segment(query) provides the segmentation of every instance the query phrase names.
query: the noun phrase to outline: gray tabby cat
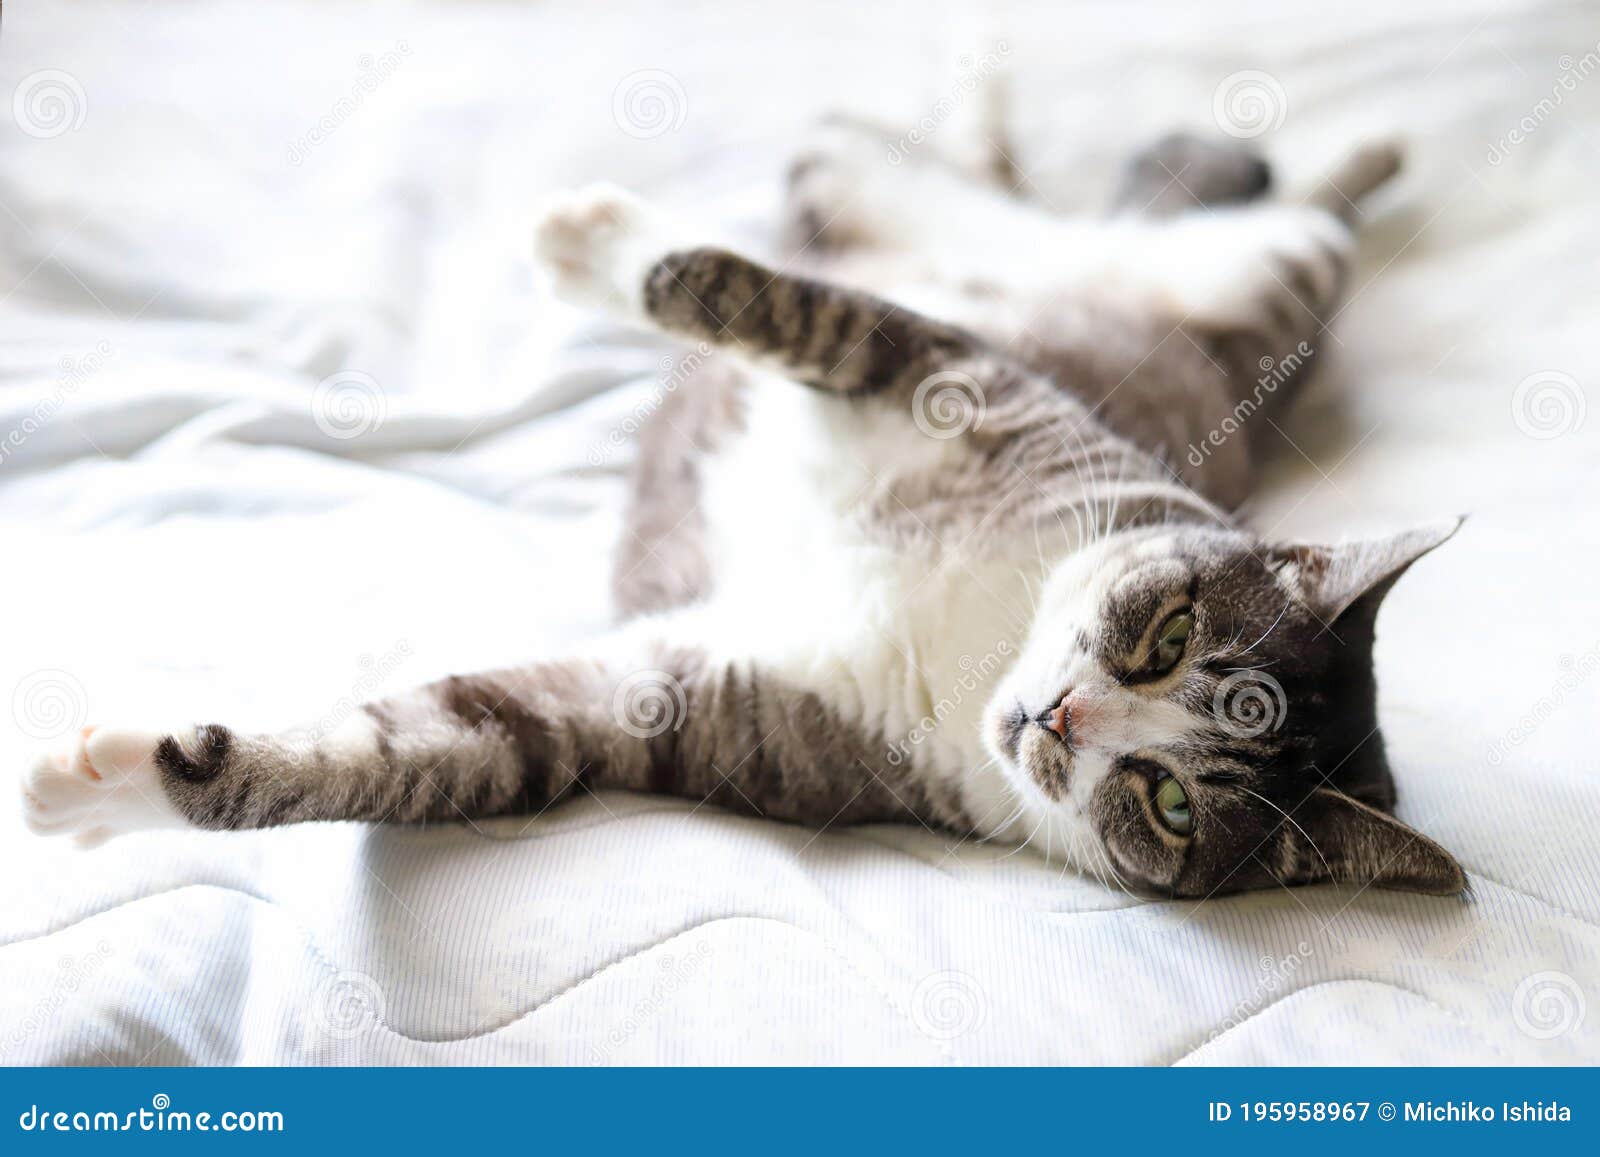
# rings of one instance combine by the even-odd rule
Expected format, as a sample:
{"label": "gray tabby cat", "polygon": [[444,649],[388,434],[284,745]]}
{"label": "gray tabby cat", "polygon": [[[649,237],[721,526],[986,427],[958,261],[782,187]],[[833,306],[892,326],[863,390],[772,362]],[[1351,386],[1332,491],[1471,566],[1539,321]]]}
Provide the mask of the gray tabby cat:
{"label": "gray tabby cat", "polygon": [[1376,720],[1372,649],[1377,608],[1400,574],[1454,531],[1450,524],[1342,546],[1262,542],[1226,513],[1247,495],[1264,428],[1306,369],[1347,276],[1355,204],[1397,169],[1392,148],[1366,148],[1300,205],[1267,201],[1268,167],[1243,149],[1171,137],[1135,159],[1109,216],[1067,220],[933,160],[891,165],[870,129],[834,122],[791,171],[787,223],[800,251],[775,269],[726,249],[621,190],[597,186],[550,206],[537,227],[536,255],[560,294],[715,351],[644,432],[615,586],[623,625],[582,652],[440,682],[366,707],[331,734],[249,735],[212,724],[173,733],[93,727],[30,769],[24,788],[32,827],[89,841],[166,824],[237,830],[313,820],[431,821],[535,813],[584,791],[623,789],[702,799],[734,811],[817,826],[909,819],[981,838],[1023,842],[1137,892],[1182,897],[1331,880],[1450,895],[1465,888],[1464,872],[1446,851],[1391,816],[1396,792]]}

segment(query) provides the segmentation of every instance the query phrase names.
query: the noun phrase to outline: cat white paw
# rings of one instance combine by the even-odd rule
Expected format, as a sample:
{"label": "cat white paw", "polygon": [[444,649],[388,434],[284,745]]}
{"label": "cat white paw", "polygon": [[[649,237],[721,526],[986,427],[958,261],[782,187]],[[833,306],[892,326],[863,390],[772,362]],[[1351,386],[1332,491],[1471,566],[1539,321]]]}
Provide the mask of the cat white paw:
{"label": "cat white paw", "polygon": [[183,819],[167,798],[154,754],[162,733],[90,726],[67,738],[54,750],[39,755],[25,771],[21,781],[23,816],[28,827],[39,835],[71,835],[80,846],[91,847],[124,832],[182,825]]}
{"label": "cat white paw", "polygon": [[[793,239],[801,245],[825,235],[828,244],[881,240],[880,234],[905,234],[905,214],[914,207],[898,196],[894,198],[895,213],[883,213],[885,197],[871,195],[883,180],[885,164],[898,165],[904,157],[891,152],[888,143],[856,123],[834,119],[813,130],[808,147],[797,156],[789,169],[787,198],[791,215],[804,234]],[[900,173],[902,183],[926,174],[920,166],[912,177]]]}
{"label": "cat white paw", "polygon": [[1196,325],[1227,329],[1256,327],[1264,321],[1282,325],[1313,319],[1325,323],[1331,313],[1353,250],[1353,236],[1343,223],[1323,210],[1289,205],[1261,205],[1188,214],[1156,223],[1146,238],[1148,268],[1159,271],[1151,288],[1163,307]]}
{"label": "cat white paw", "polygon": [[597,184],[559,194],[537,216],[534,233],[534,259],[550,278],[557,295],[573,304],[602,308],[631,317],[642,315],[645,278],[663,258],[675,250],[694,247],[672,219],[629,191],[609,184]]}

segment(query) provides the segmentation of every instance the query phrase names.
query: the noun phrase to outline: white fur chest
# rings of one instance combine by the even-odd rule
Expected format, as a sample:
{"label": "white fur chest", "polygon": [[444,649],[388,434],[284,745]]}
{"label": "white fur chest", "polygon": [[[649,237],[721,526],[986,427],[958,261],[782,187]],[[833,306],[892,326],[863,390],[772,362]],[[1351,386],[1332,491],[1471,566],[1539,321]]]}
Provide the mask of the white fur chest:
{"label": "white fur chest", "polygon": [[695,618],[700,644],[725,657],[753,659],[765,674],[818,694],[846,714],[883,732],[891,762],[910,761],[942,777],[965,777],[987,760],[979,728],[983,709],[1022,646],[1030,621],[1039,563],[974,556],[952,543],[895,544],[863,520],[873,498],[881,498],[890,469],[936,470],[953,446],[917,432],[906,413],[849,406],[780,379],[754,383],[747,430],[707,463],[703,496],[716,594]]}

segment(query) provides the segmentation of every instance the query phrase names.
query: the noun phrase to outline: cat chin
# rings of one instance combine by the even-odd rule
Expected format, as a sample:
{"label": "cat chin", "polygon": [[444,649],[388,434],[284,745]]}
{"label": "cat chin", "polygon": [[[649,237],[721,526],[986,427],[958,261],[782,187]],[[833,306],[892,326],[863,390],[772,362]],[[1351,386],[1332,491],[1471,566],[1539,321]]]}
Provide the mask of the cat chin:
{"label": "cat chin", "polygon": [[1084,811],[1084,800],[1099,777],[1091,761],[1074,760],[1072,787],[1059,798],[1052,798],[1007,747],[1009,713],[997,704],[989,710],[984,729],[985,744],[1012,796],[1011,805],[1015,813],[1003,829],[989,834],[1027,846],[1053,864],[1066,864],[1078,871],[1095,872],[1100,866],[1099,836]]}
{"label": "cat chin", "polygon": [[[1039,832],[1042,827],[1065,829],[1071,825],[1072,810],[1065,800],[1052,799],[1032,775],[1005,749],[997,741],[998,735],[990,734],[989,745],[1001,774],[1014,796],[1014,806],[1020,805],[1022,812],[1008,825],[1019,841],[1032,845],[1037,841],[1028,834]],[[1004,728],[1003,720],[995,726]],[[1041,840],[1039,844],[1041,850],[1045,845]]]}

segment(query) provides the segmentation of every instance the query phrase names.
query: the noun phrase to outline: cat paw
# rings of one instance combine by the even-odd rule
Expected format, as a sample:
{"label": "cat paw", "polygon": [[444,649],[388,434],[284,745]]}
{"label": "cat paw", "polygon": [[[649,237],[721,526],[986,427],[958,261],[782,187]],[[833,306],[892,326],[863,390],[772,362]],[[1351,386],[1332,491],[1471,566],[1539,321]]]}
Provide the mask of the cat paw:
{"label": "cat paw", "polygon": [[1405,152],[1403,144],[1397,139],[1379,138],[1365,142],[1354,150],[1338,168],[1334,170],[1310,196],[1309,203],[1314,204],[1348,221],[1360,216],[1359,202],[1394,178],[1403,167]]}
{"label": "cat paw", "polygon": [[632,193],[610,184],[597,184],[559,194],[537,216],[534,233],[534,261],[548,275],[558,296],[573,304],[603,308],[629,316],[641,314],[645,279],[658,263],[674,249],[692,247],[677,243],[683,232],[664,214]]}
{"label": "cat paw", "polygon": [[89,726],[62,742],[55,750],[40,754],[24,772],[21,782],[23,818],[30,830],[42,836],[72,836],[80,846],[91,847],[124,832],[181,825],[182,819],[167,797],[154,755],[163,735],[153,732]]}
{"label": "cat paw", "polygon": [[1347,226],[1325,210],[1275,204],[1191,214],[1162,223],[1147,239],[1152,245],[1151,262],[1164,271],[1154,289],[1161,306],[1197,327],[1293,332],[1328,321],[1338,297],[1351,256],[1353,237]]}
{"label": "cat paw", "polygon": [[898,165],[903,157],[894,151],[892,141],[859,122],[837,117],[826,120],[811,133],[807,146],[795,158],[788,169],[785,205],[786,227],[793,248],[826,248],[877,240],[885,225],[875,219],[873,200],[864,194],[875,180],[882,180],[885,165]]}
{"label": "cat paw", "polygon": [[1184,132],[1171,132],[1134,155],[1127,164],[1114,204],[1119,209],[1157,217],[1200,207],[1252,201],[1264,195],[1271,187],[1273,173],[1268,162],[1251,146],[1231,139],[1214,139]]}

